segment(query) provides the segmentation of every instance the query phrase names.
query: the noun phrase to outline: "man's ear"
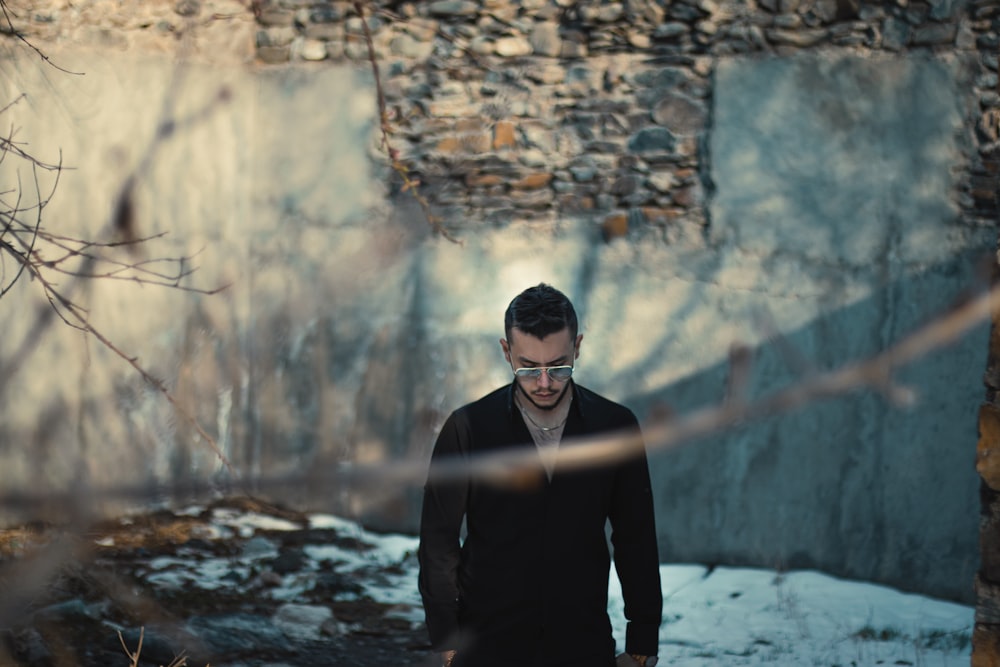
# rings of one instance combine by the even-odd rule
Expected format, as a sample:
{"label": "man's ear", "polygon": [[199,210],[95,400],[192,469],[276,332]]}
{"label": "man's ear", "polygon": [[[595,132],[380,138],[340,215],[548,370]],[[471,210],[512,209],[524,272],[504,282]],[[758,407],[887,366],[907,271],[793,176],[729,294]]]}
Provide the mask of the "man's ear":
{"label": "man's ear", "polygon": [[575,359],[579,358],[580,354],[580,346],[583,338],[583,334],[578,334],[575,341],[575,351],[574,357]]}
{"label": "man's ear", "polygon": [[511,361],[509,344],[506,339],[501,338],[499,341],[504,354],[505,359],[508,363],[512,363]]}

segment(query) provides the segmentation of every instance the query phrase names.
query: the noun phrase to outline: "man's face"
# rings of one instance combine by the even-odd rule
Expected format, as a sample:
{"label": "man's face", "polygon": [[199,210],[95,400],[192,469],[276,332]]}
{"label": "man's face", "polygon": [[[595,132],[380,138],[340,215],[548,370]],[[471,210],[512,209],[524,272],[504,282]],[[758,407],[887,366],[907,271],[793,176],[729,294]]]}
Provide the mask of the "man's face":
{"label": "man's face", "polygon": [[[501,339],[500,343],[506,359],[511,365],[513,369],[524,368],[562,366],[573,366],[578,358],[582,334],[573,339],[567,327],[540,340],[513,327],[509,340]],[[569,380],[555,381],[544,371],[538,379],[514,377],[524,396],[536,407],[543,410],[551,410],[559,404],[569,386]]]}

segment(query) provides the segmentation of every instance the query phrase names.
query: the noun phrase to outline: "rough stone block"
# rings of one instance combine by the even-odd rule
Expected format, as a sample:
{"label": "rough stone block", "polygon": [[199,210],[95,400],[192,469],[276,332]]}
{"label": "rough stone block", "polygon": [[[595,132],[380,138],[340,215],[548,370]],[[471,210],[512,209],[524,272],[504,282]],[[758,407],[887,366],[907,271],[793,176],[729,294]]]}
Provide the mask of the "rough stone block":
{"label": "rough stone block", "polygon": [[526,39],[522,37],[505,37],[495,41],[495,53],[500,56],[507,57],[517,57],[530,55],[533,51],[530,42]]}
{"label": "rough stone block", "polygon": [[973,633],[973,649],[971,659],[971,667],[1000,667],[1000,624],[989,625],[976,623]]}
{"label": "rough stone block", "polygon": [[608,241],[625,236],[628,231],[628,215],[623,212],[616,212],[606,216],[602,224],[602,234],[605,241]]}
{"label": "rough stone block", "polygon": [[511,183],[511,187],[520,190],[534,190],[546,187],[552,180],[552,174],[547,172],[539,172],[530,174],[519,180]]}
{"label": "rough stone block", "polygon": [[494,150],[499,150],[507,148],[514,148],[517,144],[515,127],[513,123],[509,121],[498,121],[495,125],[493,131],[493,146]]}
{"label": "rough stone block", "polygon": [[484,134],[462,134],[446,136],[440,139],[436,146],[437,151],[444,153],[453,154],[471,153],[474,154],[486,152],[490,145],[490,137]]}
{"label": "rough stone block", "polygon": [[501,176],[494,174],[468,173],[465,177],[465,181],[466,185],[473,188],[480,187],[487,187],[499,185],[505,182],[505,179]]}
{"label": "rough stone block", "polygon": [[983,404],[980,409],[979,418],[979,440],[977,444],[976,470],[988,486],[995,491],[1000,491],[1000,409],[991,404]]}

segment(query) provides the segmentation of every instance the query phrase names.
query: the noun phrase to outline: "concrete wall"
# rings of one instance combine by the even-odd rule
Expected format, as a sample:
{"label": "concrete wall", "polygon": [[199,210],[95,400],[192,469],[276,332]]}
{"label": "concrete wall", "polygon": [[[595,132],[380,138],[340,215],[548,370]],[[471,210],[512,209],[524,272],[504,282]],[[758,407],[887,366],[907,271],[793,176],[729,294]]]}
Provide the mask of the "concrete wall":
{"label": "concrete wall", "polygon": [[[581,312],[585,338],[579,382],[633,406],[645,421],[666,405],[679,413],[720,400],[734,341],[754,348],[752,396],[785,386],[806,372],[787,348],[821,370],[879,351],[942,309],[975,281],[978,258],[995,247],[994,206],[983,186],[996,152],[984,120],[996,74],[979,55],[997,31],[974,3],[922,20],[956,29],[931,41],[893,32],[896,8],[867,18],[816,18],[816,8],[798,7],[798,32],[770,25],[753,55],[721,44],[758,43],[714,4],[708,18],[660,16],[657,24],[595,14],[585,53],[563,53],[583,41],[564,32],[554,55],[508,56],[498,53],[504,34],[490,34],[479,62],[442,54],[437,33],[464,21],[490,30],[464,3],[439,3],[433,31],[420,15],[400,23],[414,41],[393,41],[393,23],[379,22],[386,90],[401,130],[395,137],[431,204],[462,245],[432,235],[423,210],[394,181],[379,152],[370,66],[351,49],[358,29],[342,6],[340,15],[277,11],[258,17],[257,55],[268,60],[333,52],[340,33],[342,64],[261,66],[242,50],[212,65],[211,48],[196,49],[200,63],[179,67],[164,56],[117,57],[66,47],[57,33],[66,16],[42,23],[54,55],[86,76],[64,75],[16,47],[0,62],[4,100],[30,93],[3,116],[41,157],[70,164],[45,215],[45,225],[66,234],[102,235],[122,181],[136,173],[139,230],[170,233],[146,247],[150,257],[199,253],[191,286],[230,288],[214,297],[101,280],[78,293],[98,327],[162,378],[245,477],[315,472],[339,461],[426,460],[436,430],[450,410],[507,380],[498,344],[503,307],[523,287],[545,279],[568,291]],[[973,463],[986,325],[901,375],[920,400],[905,410],[870,392],[844,397],[653,456],[663,559],[815,568],[968,601],[976,563],[977,487]],[[7,489],[45,492],[83,484],[144,486],[227,475],[201,436],[121,360],[77,332],[55,324],[28,346],[27,362],[5,377],[0,425],[0,477]],[[413,529],[418,486],[350,488],[306,481],[282,493],[288,500],[359,515],[375,526]],[[24,281],[3,302],[17,317],[0,318],[0,362],[7,370],[42,302],[37,284]],[[163,114],[179,117],[209,110],[164,144],[152,141]],[[833,43],[878,25],[878,46]],[[614,46],[616,21],[629,22],[632,46]],[[821,33],[829,50],[787,41]],[[10,188],[17,163],[0,164],[0,183]],[[489,103],[491,82],[504,98],[504,117]],[[774,23],[793,23],[775,8]],[[549,2],[516,10],[543,12]]]}

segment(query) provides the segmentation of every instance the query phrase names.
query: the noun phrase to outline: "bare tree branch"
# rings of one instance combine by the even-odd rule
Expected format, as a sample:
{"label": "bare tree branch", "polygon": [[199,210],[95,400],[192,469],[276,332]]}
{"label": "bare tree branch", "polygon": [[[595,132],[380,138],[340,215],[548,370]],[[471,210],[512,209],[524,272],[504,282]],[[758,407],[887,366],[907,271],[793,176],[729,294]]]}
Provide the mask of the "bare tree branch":
{"label": "bare tree branch", "polygon": [[75,72],[62,67],[58,65],[41,50],[28,40],[22,32],[15,28],[13,23],[12,16],[16,16],[9,7],[7,0],[0,0],[0,14],[3,20],[0,23],[0,33],[6,33],[16,38],[35,53],[42,61],[56,69],[67,74],[78,75],[82,76],[83,72]]}
{"label": "bare tree branch", "polygon": [[[1000,285],[954,306],[877,355],[847,363],[835,369],[803,377],[789,385],[752,400],[733,396],[727,401],[678,416],[655,417],[645,425],[642,438],[633,433],[612,433],[571,441],[575,446],[561,447],[546,456],[565,470],[603,466],[633,457],[644,450],[648,452],[665,451],[715,435],[752,421],[793,412],[810,404],[866,389],[877,390],[895,404],[906,405],[918,399],[911,390],[896,383],[893,376],[906,366],[954,342],[995,315],[1000,315]],[[258,493],[286,490],[325,489],[332,485],[378,485],[382,488],[423,484],[428,475],[435,480],[452,480],[473,477],[522,488],[541,482],[538,451],[531,449],[499,452],[441,461],[429,468],[426,460],[403,460],[371,464],[341,463],[289,475],[266,475],[251,480]],[[90,489],[97,499],[142,501],[166,496],[197,497],[213,492],[240,491],[223,480],[208,487],[200,483],[164,485],[117,485]],[[73,502],[73,497],[49,493],[34,495],[23,491],[0,494],[0,506],[21,511]]]}
{"label": "bare tree branch", "polygon": [[399,158],[400,153],[398,149],[392,146],[390,139],[392,128],[381,81],[381,77],[369,24],[365,16],[364,3],[359,0],[354,3],[354,7],[361,20],[375,83],[377,107],[380,121],[381,140],[380,145],[388,157],[392,168],[399,176],[403,182],[402,192],[409,191],[421,207],[434,232],[457,244],[462,245],[443,225],[440,217],[434,214],[428,201],[419,191],[420,181],[411,177],[409,169]]}

